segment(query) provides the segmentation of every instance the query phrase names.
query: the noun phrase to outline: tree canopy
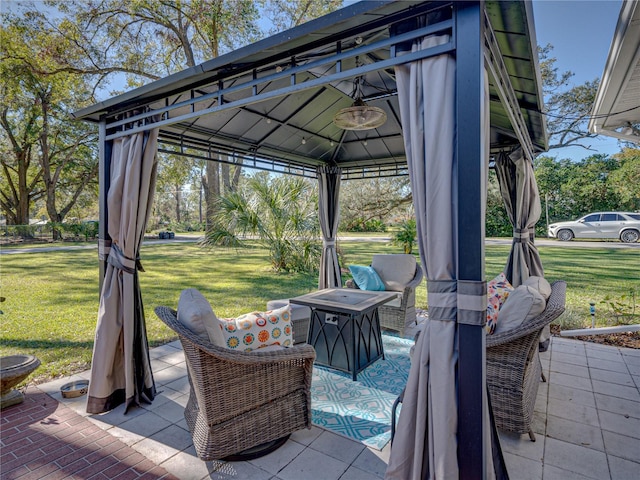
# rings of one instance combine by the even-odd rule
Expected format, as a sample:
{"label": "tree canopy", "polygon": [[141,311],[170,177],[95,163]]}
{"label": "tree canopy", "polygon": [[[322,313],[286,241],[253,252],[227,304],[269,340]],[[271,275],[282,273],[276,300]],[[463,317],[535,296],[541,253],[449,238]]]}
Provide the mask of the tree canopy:
{"label": "tree canopy", "polygon": [[[0,114],[3,185],[0,189],[0,207],[10,223],[28,224],[34,203],[46,198],[47,211],[51,221],[61,221],[87,185],[94,181],[97,173],[94,131],[89,125],[68,121],[68,113],[95,102],[97,93],[113,87],[117,90],[133,88],[192,66],[259,39],[269,32],[299,24],[337,8],[341,1],[297,0],[46,0],[42,2],[24,2],[2,16],[2,101]],[[199,176],[208,207],[213,207],[220,192],[236,189],[240,171],[220,164],[214,158],[206,164],[206,173]],[[278,20],[270,25],[268,17]]]}
{"label": "tree canopy", "polygon": [[576,146],[587,150],[591,149],[579,141],[597,136],[588,131],[588,123],[595,99],[599,84],[599,79],[595,79],[576,86],[570,86],[570,81],[574,74],[570,71],[559,72],[556,63],[557,59],[552,56],[553,46],[549,44],[538,48],[540,69],[542,81],[549,138],[549,150],[563,147]]}
{"label": "tree canopy", "polygon": [[[69,113],[97,101],[96,94],[136,87],[208,60],[285,28],[290,28],[340,7],[343,0],[47,0],[36,3],[25,2],[2,16],[0,74],[0,207],[9,224],[27,224],[35,211],[45,212],[51,222],[61,222],[73,211],[95,199],[97,171],[97,136],[93,126],[70,120]],[[587,131],[587,123],[598,86],[598,79],[571,87],[572,72],[560,72],[550,44],[539,49],[551,149],[580,144],[588,156],[578,163],[543,155],[536,160],[536,174],[543,200],[549,208],[550,220],[571,218],[593,210],[640,209],[638,149],[630,147],[611,157],[592,152],[580,141],[594,136]],[[178,222],[195,218],[213,225],[221,207],[217,197],[230,195],[243,189],[242,167],[225,164],[223,157],[189,162],[164,154],[160,161],[158,188],[164,199],[157,218]],[[385,224],[402,223],[412,217],[410,188],[406,177],[343,182],[341,189],[342,229],[383,229]],[[510,229],[494,177],[490,177],[487,212],[487,232],[510,234]],[[203,203],[208,209],[207,215],[202,214]],[[199,208],[197,216],[190,211]]]}
{"label": "tree canopy", "polygon": [[52,222],[62,221],[97,174],[96,136],[93,128],[85,123],[71,120],[69,113],[92,102],[91,90],[84,77],[59,71],[61,53],[64,49],[65,41],[49,24],[43,14],[35,12],[23,17],[3,17],[0,71],[1,84],[0,107],[0,163],[2,170],[2,180],[0,188],[0,206],[9,224],[25,225],[29,223],[31,205],[38,200],[44,201],[47,213]]}

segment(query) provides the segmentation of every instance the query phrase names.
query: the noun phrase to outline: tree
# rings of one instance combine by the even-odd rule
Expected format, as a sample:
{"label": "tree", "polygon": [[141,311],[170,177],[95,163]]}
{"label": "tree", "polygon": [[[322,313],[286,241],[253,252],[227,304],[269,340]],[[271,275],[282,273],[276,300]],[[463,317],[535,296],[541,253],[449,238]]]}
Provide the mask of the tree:
{"label": "tree", "polygon": [[109,82],[115,73],[126,74],[129,87],[134,87],[196,65],[259,38],[261,33],[257,27],[258,11],[256,4],[250,0],[193,0],[189,1],[173,0],[71,0],[67,1],[49,0],[47,5],[59,9],[65,16],[66,20],[59,23],[60,32],[69,40],[74,60],[66,66],[66,71],[95,76],[99,82]]}
{"label": "tree", "polygon": [[157,189],[159,193],[169,194],[174,198],[175,214],[175,221],[179,224],[182,220],[181,216],[182,210],[182,192],[185,185],[191,176],[191,172],[193,168],[193,161],[172,155],[161,154],[158,162],[157,185]]}
{"label": "tree", "polygon": [[417,229],[416,220],[412,218],[401,223],[400,228],[397,232],[395,232],[392,238],[392,243],[398,246],[402,246],[405,254],[411,254],[413,249],[417,234]]}
{"label": "tree", "polygon": [[292,28],[313,19],[329,13],[341,7],[344,1],[340,0],[326,0],[322,1],[312,0],[261,0],[266,17],[271,21],[272,27],[269,31],[270,34]]}
{"label": "tree", "polygon": [[[348,231],[361,230],[369,223],[373,221],[380,224],[392,221],[404,221],[412,216],[412,199],[408,177],[388,177],[384,178],[359,179],[342,182],[340,191],[341,203],[341,228]],[[401,218],[393,218],[397,214]]]}
{"label": "tree", "polygon": [[272,267],[276,272],[286,271],[307,272],[316,270],[319,263],[320,248],[317,243],[319,228],[316,210],[317,206],[317,195],[310,182],[302,178],[282,176],[273,177],[262,172],[247,180],[245,188],[219,197],[218,214],[213,225],[206,233],[204,244],[213,247],[230,247],[239,248],[245,246],[248,238],[254,238],[268,251]]}
{"label": "tree", "polygon": [[632,148],[628,147],[613,156],[619,163],[619,168],[612,172],[609,177],[610,182],[615,186],[619,201],[618,206],[620,210],[640,211],[640,148]]}
{"label": "tree", "polygon": [[570,216],[575,217],[583,215],[588,212],[597,211],[615,210],[618,203],[618,197],[610,179],[610,174],[617,169],[619,164],[615,159],[602,154],[597,154],[588,157],[577,163],[573,164],[570,177],[561,187],[561,195],[572,198],[572,202],[570,206]]}
{"label": "tree", "polygon": [[567,196],[563,191],[563,185],[566,184],[574,173],[574,165],[569,159],[557,160],[552,157],[546,156],[538,156],[534,162],[534,170],[542,204],[543,211],[548,212],[550,222],[551,221],[569,218],[569,213],[573,208],[573,199],[571,195]]}
{"label": "tree", "polygon": [[551,56],[553,46],[548,44],[544,47],[538,47],[539,59],[545,102],[545,110],[549,135],[549,149],[571,146],[579,146],[588,150],[593,150],[588,146],[579,142],[586,138],[592,138],[597,135],[588,131],[588,123],[599,84],[599,78],[567,89],[570,81],[574,74],[569,71],[559,73],[555,64],[556,58]]}
{"label": "tree", "polygon": [[[76,60],[67,66],[67,71],[80,72],[95,77],[96,87],[108,83],[115,73],[125,74],[128,87],[133,87],[198,64],[258,39],[264,34],[258,29],[261,7],[283,21],[277,27],[293,26],[336,7],[340,2],[333,0],[329,2],[318,0],[293,1],[277,0],[264,0],[258,3],[252,0],[136,0],[75,0],[64,2],[50,0],[49,5],[59,8],[71,20],[58,24],[76,55],[71,56]],[[202,183],[207,207],[207,221],[212,222],[215,215],[216,198],[227,189],[236,189],[239,173],[225,164],[223,159],[213,158],[207,164]]]}
{"label": "tree", "polygon": [[55,70],[58,63],[57,52],[62,41],[57,34],[49,29],[42,15],[36,13],[23,17],[5,16],[2,29],[2,61],[0,65],[0,75],[2,79],[2,98],[0,102],[0,134],[3,141],[3,154],[0,162],[2,166],[3,180],[0,190],[0,205],[10,223],[25,225],[29,223],[30,209],[35,201],[44,199],[50,222],[60,223],[74,206],[85,189],[96,177],[98,165],[95,149],[95,131],[88,125],[70,120],[69,113],[87,103],[91,98],[85,80],[77,75],[45,73],[41,70]]}
{"label": "tree", "polygon": [[491,237],[511,236],[513,229],[505,208],[503,199],[499,187],[497,176],[494,170],[490,170],[488,178],[486,212],[485,224],[486,236]]}
{"label": "tree", "polygon": [[550,221],[573,219],[590,212],[599,211],[636,210],[640,205],[640,150],[628,148],[610,157],[600,154],[590,156],[578,162],[573,162],[567,159],[559,161],[547,156],[538,157],[535,162],[536,177],[543,205],[548,207]]}

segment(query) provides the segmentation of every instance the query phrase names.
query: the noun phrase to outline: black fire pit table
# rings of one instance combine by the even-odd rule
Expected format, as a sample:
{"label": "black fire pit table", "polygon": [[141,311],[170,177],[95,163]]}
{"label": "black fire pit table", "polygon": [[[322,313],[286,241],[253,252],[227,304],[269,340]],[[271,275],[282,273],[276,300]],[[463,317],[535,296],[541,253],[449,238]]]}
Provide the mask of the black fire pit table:
{"label": "black fire pit table", "polygon": [[290,303],[308,306],[311,310],[311,316],[308,337],[308,343],[313,346],[316,352],[316,364],[351,373],[352,379],[356,382],[358,373],[384,355],[378,312],[378,307],[392,300],[397,296],[397,292],[359,290],[344,288],[331,288],[321,290],[290,299]]}

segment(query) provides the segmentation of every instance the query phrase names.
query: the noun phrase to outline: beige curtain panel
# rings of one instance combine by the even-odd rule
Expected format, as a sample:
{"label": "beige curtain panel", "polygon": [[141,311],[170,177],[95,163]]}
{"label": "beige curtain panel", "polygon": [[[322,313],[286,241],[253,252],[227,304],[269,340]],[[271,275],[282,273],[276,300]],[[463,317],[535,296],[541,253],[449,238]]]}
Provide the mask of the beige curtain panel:
{"label": "beige curtain panel", "polygon": [[519,148],[510,154],[502,153],[497,157],[495,166],[501,193],[506,210],[513,227],[513,239],[512,246],[505,270],[505,275],[514,287],[521,285],[529,276],[544,276],[543,268],[539,253],[534,244],[535,226],[541,215],[540,198],[531,160],[525,158],[522,149]]}
{"label": "beige curtain panel", "polygon": [[336,246],[336,240],[339,223],[339,196],[341,176],[341,169],[336,166],[325,165],[317,168],[317,176],[319,184],[319,221],[322,233],[323,245],[320,267],[318,289],[342,287],[342,281]]}
{"label": "beige curtain panel", "polygon": [[[402,126],[417,223],[417,233],[421,262],[426,272],[429,316],[416,344],[385,479],[390,480],[459,479],[457,434],[458,428],[456,365],[458,361],[457,322],[474,322],[479,314],[460,304],[460,297],[474,297],[474,302],[486,304],[486,290],[483,282],[462,282],[457,279],[458,200],[457,167],[455,163],[454,138],[456,128],[455,105],[455,59],[448,54],[396,67]],[[491,437],[492,429],[485,429],[486,444],[491,446],[486,459],[486,479],[496,478],[493,458],[501,459],[500,446]],[[429,48],[449,41],[447,36],[426,37],[413,50]],[[488,81],[485,73],[484,124],[489,125]],[[488,130],[485,134],[484,172],[488,171],[489,143]],[[482,198],[486,201],[486,172]],[[490,423],[487,410],[486,425]]]}
{"label": "beige curtain panel", "polygon": [[137,271],[141,269],[139,253],[155,190],[157,161],[156,156],[158,131],[156,129],[113,140],[110,180],[107,196],[108,232],[111,242],[108,247],[107,266],[101,292],[87,405],[87,413],[102,413],[125,403],[125,413],[131,405],[152,402],[156,392],[150,364],[143,306]]}

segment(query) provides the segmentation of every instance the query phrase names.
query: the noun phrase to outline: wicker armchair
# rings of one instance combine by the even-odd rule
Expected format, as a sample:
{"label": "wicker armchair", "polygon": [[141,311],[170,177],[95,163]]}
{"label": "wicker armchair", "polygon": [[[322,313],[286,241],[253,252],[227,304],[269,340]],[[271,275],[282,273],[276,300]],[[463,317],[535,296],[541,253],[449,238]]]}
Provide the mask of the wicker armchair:
{"label": "wicker armchair", "polygon": [[[420,265],[416,263],[415,256],[407,254],[382,254],[373,256],[371,265],[385,284],[386,290],[402,292],[398,299],[378,307],[378,313],[381,327],[399,332],[404,335],[404,329],[416,321],[415,290],[423,279],[423,271]],[[404,268],[411,269],[409,281],[399,285],[395,278],[406,276]],[[351,279],[346,282],[346,287],[358,289],[356,282]]]}
{"label": "wicker armchair", "polygon": [[488,390],[497,427],[509,431],[520,433],[528,433],[531,440],[535,442],[535,436],[531,427],[534,407],[540,379],[547,381],[542,374],[539,352],[539,337],[543,328],[562,314],[565,309],[566,282],[558,281],[552,284],[552,291],[544,310],[540,315],[516,328],[486,337],[486,370]]}
{"label": "wicker armchair", "polygon": [[168,326],[178,334],[184,351],[191,391],[184,415],[192,436],[196,452],[199,458],[206,461],[226,458],[264,444],[288,437],[292,432],[305,428],[311,428],[311,395],[310,390],[315,352],[311,346],[303,344],[275,351],[246,353],[233,351],[215,346],[193,333],[177,320],[175,310],[165,307],[157,307],[154,312]]}

